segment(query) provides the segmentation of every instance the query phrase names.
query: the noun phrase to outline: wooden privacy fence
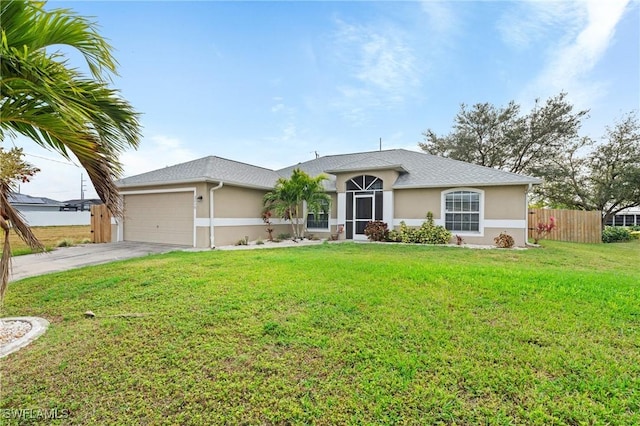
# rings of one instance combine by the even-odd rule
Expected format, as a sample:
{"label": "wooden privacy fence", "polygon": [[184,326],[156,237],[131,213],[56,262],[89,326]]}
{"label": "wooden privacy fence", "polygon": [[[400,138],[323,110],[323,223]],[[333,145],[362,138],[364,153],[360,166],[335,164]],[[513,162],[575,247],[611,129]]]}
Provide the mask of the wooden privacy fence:
{"label": "wooden privacy fence", "polygon": [[551,216],[555,218],[556,226],[544,239],[563,241],[586,243],[602,243],[601,213],[597,211],[565,210],[555,209],[529,209],[529,238],[534,238],[536,228],[538,223],[548,223]]}
{"label": "wooden privacy fence", "polygon": [[92,205],[90,210],[91,216],[91,230],[93,243],[106,243],[111,242],[111,217],[105,204],[99,205]]}

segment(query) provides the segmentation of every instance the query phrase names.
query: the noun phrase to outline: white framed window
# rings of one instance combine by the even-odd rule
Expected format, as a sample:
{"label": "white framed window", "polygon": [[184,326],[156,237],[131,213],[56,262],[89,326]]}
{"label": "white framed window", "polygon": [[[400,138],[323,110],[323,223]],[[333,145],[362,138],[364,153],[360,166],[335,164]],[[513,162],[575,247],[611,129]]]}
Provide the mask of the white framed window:
{"label": "white framed window", "polygon": [[306,220],[306,225],[307,229],[312,230],[329,230],[330,216],[330,203],[326,201],[320,201],[320,209],[315,213],[311,211],[307,211]]}
{"label": "white framed window", "polygon": [[442,194],[442,216],[445,228],[451,232],[463,234],[483,234],[483,228],[484,192],[480,190],[463,188],[444,191]]}

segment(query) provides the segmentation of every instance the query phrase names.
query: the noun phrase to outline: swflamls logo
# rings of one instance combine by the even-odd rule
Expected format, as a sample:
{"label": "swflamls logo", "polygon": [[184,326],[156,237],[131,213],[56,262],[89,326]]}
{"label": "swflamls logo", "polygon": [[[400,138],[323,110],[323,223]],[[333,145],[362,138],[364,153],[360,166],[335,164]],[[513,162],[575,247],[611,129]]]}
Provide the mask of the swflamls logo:
{"label": "swflamls logo", "polygon": [[70,411],[66,409],[60,409],[56,408],[50,409],[28,409],[20,408],[18,409],[8,408],[6,409],[0,409],[0,418],[8,420],[10,419],[17,420],[43,420],[66,419],[70,416]]}

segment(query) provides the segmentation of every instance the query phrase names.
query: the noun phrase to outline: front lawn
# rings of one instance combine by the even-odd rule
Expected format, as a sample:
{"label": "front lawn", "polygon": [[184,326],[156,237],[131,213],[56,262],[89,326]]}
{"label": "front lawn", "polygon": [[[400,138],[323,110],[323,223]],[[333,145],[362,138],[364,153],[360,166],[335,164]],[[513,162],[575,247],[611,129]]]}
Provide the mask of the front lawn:
{"label": "front lawn", "polygon": [[[148,257],[19,281],[10,285],[2,316],[31,315],[46,317],[53,323],[48,332],[33,344],[2,360],[0,409],[56,409],[70,418],[57,420],[62,424],[513,424],[640,424],[640,243],[585,245],[544,241],[545,249],[515,250],[475,250],[455,248],[375,244],[330,244],[286,249],[176,253]],[[94,320],[82,317],[86,309],[96,313]]]}

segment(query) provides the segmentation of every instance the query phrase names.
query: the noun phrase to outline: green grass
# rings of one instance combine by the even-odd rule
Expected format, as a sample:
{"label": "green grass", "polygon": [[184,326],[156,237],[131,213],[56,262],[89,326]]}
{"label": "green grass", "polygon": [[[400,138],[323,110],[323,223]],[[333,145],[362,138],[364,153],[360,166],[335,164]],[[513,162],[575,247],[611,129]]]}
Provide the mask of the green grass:
{"label": "green grass", "polygon": [[[370,244],[332,244],[286,249],[165,254],[24,280],[10,284],[3,315],[37,315],[53,321],[50,330],[36,342],[3,360],[0,408],[32,408],[69,410],[70,418],[59,422],[78,424],[500,424],[640,424],[640,243],[584,245],[543,241],[544,248],[520,251]],[[95,319],[83,319],[83,312],[90,309],[98,315]],[[127,313],[146,313],[141,317],[115,317]]]}

